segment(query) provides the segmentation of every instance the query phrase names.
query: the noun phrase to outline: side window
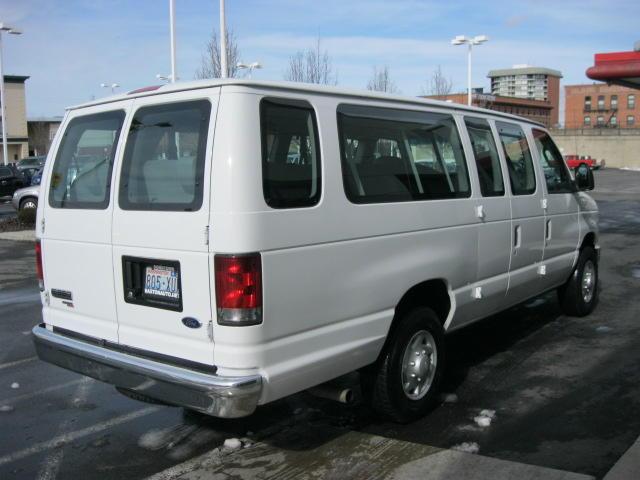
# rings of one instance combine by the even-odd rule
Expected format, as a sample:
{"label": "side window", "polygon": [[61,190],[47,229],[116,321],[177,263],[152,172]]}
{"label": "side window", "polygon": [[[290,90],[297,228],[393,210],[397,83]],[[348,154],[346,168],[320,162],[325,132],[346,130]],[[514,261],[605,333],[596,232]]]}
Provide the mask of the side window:
{"label": "side window", "polygon": [[562,156],[550,136],[544,131],[533,129],[533,134],[540,161],[544,174],[548,192],[550,193],[569,193],[575,191],[574,185]]}
{"label": "side window", "polygon": [[77,117],[69,122],[56,155],[50,180],[49,205],[55,208],[88,209],[106,209],[109,203],[110,183],[116,147],[125,115],[125,111],[114,111]]}
{"label": "side window", "polygon": [[263,192],[266,203],[273,208],[291,208],[312,206],[318,203],[321,195],[321,177],[320,154],[317,125],[314,111],[308,103],[300,104],[279,103],[275,100],[262,100],[261,105],[262,170],[263,180]]}
{"label": "side window", "polygon": [[474,153],[482,195],[486,197],[495,196],[502,196],[505,192],[500,163],[498,152],[489,123],[485,119],[465,117],[465,122],[470,138]]}
{"label": "side window", "polygon": [[354,203],[374,203],[469,197],[470,193],[469,181],[465,158],[456,126],[452,116],[447,114],[396,110],[342,104],[338,109],[338,120],[344,188],[348,199]]}
{"label": "side window", "polygon": [[524,132],[521,127],[515,124],[500,122],[496,122],[497,127],[502,146],[505,156],[510,180],[511,190],[514,195],[524,195],[533,194],[536,189],[535,171],[530,151]]}
{"label": "side window", "polygon": [[131,210],[196,211],[202,206],[206,145],[211,106],[208,100],[192,101],[142,107],[135,112],[130,129],[125,150],[120,183],[119,204],[122,209]]}

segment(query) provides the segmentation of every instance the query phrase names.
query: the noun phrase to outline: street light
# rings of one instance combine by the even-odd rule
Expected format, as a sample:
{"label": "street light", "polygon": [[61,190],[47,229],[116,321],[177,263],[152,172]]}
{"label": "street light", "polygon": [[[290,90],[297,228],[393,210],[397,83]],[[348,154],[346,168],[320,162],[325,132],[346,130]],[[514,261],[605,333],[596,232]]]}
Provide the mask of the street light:
{"label": "street light", "polygon": [[171,74],[169,78],[172,83],[177,80],[176,61],[176,50],[175,27],[175,7],[174,0],[169,0],[170,14],[170,46],[171,68]]}
{"label": "street light", "polygon": [[258,62],[254,62],[249,64],[245,64],[241,62],[237,62],[236,67],[239,69],[248,69],[249,71],[249,79],[251,79],[252,75],[252,71],[255,69],[261,69],[262,65]]}
{"label": "street light", "polygon": [[8,149],[7,144],[6,119],[5,103],[4,80],[2,53],[2,33],[5,32],[15,35],[21,35],[22,31],[4,23],[0,23],[0,119],[2,123],[2,137],[3,159],[4,164],[8,165]]}
{"label": "street light", "polygon": [[112,94],[115,93],[115,89],[121,86],[117,83],[112,83],[110,84],[106,83],[102,83],[99,85],[103,88],[111,88],[111,92]]}
{"label": "street light", "polygon": [[471,84],[471,59],[472,49],[473,45],[479,45],[489,40],[486,35],[479,35],[472,38],[463,35],[459,35],[450,41],[452,45],[459,45],[468,44],[468,70],[467,74],[468,86],[468,103],[469,107],[472,103]]}

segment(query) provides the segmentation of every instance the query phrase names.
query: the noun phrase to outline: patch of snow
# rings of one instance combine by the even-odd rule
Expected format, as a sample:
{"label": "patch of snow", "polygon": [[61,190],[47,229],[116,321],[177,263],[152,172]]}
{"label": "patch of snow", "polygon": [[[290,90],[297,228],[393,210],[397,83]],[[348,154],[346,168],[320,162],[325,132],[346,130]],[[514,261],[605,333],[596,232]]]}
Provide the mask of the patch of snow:
{"label": "patch of snow", "polygon": [[621,167],[620,170],[633,171],[640,171],[640,167]]}
{"label": "patch of snow", "polygon": [[0,407],[0,412],[5,413],[7,413],[13,411],[14,409],[12,406],[8,405],[3,405],[1,406]]}
{"label": "patch of snow", "polygon": [[481,427],[486,427],[490,426],[492,421],[495,417],[495,410],[483,409],[478,416],[474,417],[474,420],[477,425]]}
{"label": "patch of snow", "polygon": [[455,403],[458,401],[458,397],[457,394],[453,393],[442,394],[442,401],[445,403]]}
{"label": "patch of snow", "polygon": [[242,447],[242,443],[239,439],[235,438],[229,438],[224,441],[223,447],[227,450],[236,450],[241,448]]}
{"label": "patch of snow", "polygon": [[450,449],[468,453],[475,454],[479,452],[479,447],[478,443],[474,442],[464,442],[462,443],[454,446]]}
{"label": "patch of snow", "polygon": [[483,416],[490,417],[491,419],[495,418],[496,413],[495,410],[486,409],[482,409],[484,410],[481,410],[480,415]]}
{"label": "patch of snow", "polygon": [[601,333],[606,333],[611,331],[612,329],[611,327],[605,326],[598,326],[595,330],[596,332]]}
{"label": "patch of snow", "polygon": [[11,388],[13,389],[17,389],[20,388],[20,384],[16,382],[15,382],[11,384]]}

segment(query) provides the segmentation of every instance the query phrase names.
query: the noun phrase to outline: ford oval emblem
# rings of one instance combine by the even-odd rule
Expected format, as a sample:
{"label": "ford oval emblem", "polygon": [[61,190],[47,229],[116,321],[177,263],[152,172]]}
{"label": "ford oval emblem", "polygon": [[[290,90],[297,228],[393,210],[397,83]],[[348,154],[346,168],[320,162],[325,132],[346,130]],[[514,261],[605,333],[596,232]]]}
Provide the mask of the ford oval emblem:
{"label": "ford oval emblem", "polygon": [[182,322],[186,327],[194,329],[200,328],[202,326],[201,322],[194,318],[190,317],[186,317],[182,319]]}

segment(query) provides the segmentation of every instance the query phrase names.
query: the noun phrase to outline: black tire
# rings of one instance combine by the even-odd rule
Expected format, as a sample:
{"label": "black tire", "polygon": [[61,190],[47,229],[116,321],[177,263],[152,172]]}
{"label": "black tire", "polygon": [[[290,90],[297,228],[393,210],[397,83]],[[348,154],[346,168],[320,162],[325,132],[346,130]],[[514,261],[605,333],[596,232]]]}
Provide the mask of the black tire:
{"label": "black tire", "polygon": [[[598,259],[595,249],[590,246],[586,246],[581,251],[575,268],[572,274],[565,284],[558,289],[558,296],[560,305],[563,313],[569,316],[582,317],[591,313],[594,309],[598,300],[598,289],[599,285],[598,276]],[[585,298],[582,286],[585,271],[591,270],[588,265],[592,265],[593,270],[592,277],[592,293],[590,298]]]}
{"label": "black tire", "polygon": [[[400,423],[406,423],[424,416],[435,404],[438,397],[438,392],[445,365],[445,352],[444,331],[441,323],[434,311],[426,307],[417,307],[404,314],[393,328],[378,361],[362,373],[363,387],[363,392],[374,410],[380,414]],[[428,332],[434,341],[436,354],[435,371],[431,384],[421,398],[413,399],[408,396],[403,387],[402,366],[405,352],[412,339],[423,331]],[[431,357],[427,353],[427,357],[431,362]]]}
{"label": "black tire", "polygon": [[[22,210],[26,208],[37,208],[37,199],[30,197],[29,197],[22,199],[19,206],[21,211]],[[31,206],[32,203],[35,206]]]}

